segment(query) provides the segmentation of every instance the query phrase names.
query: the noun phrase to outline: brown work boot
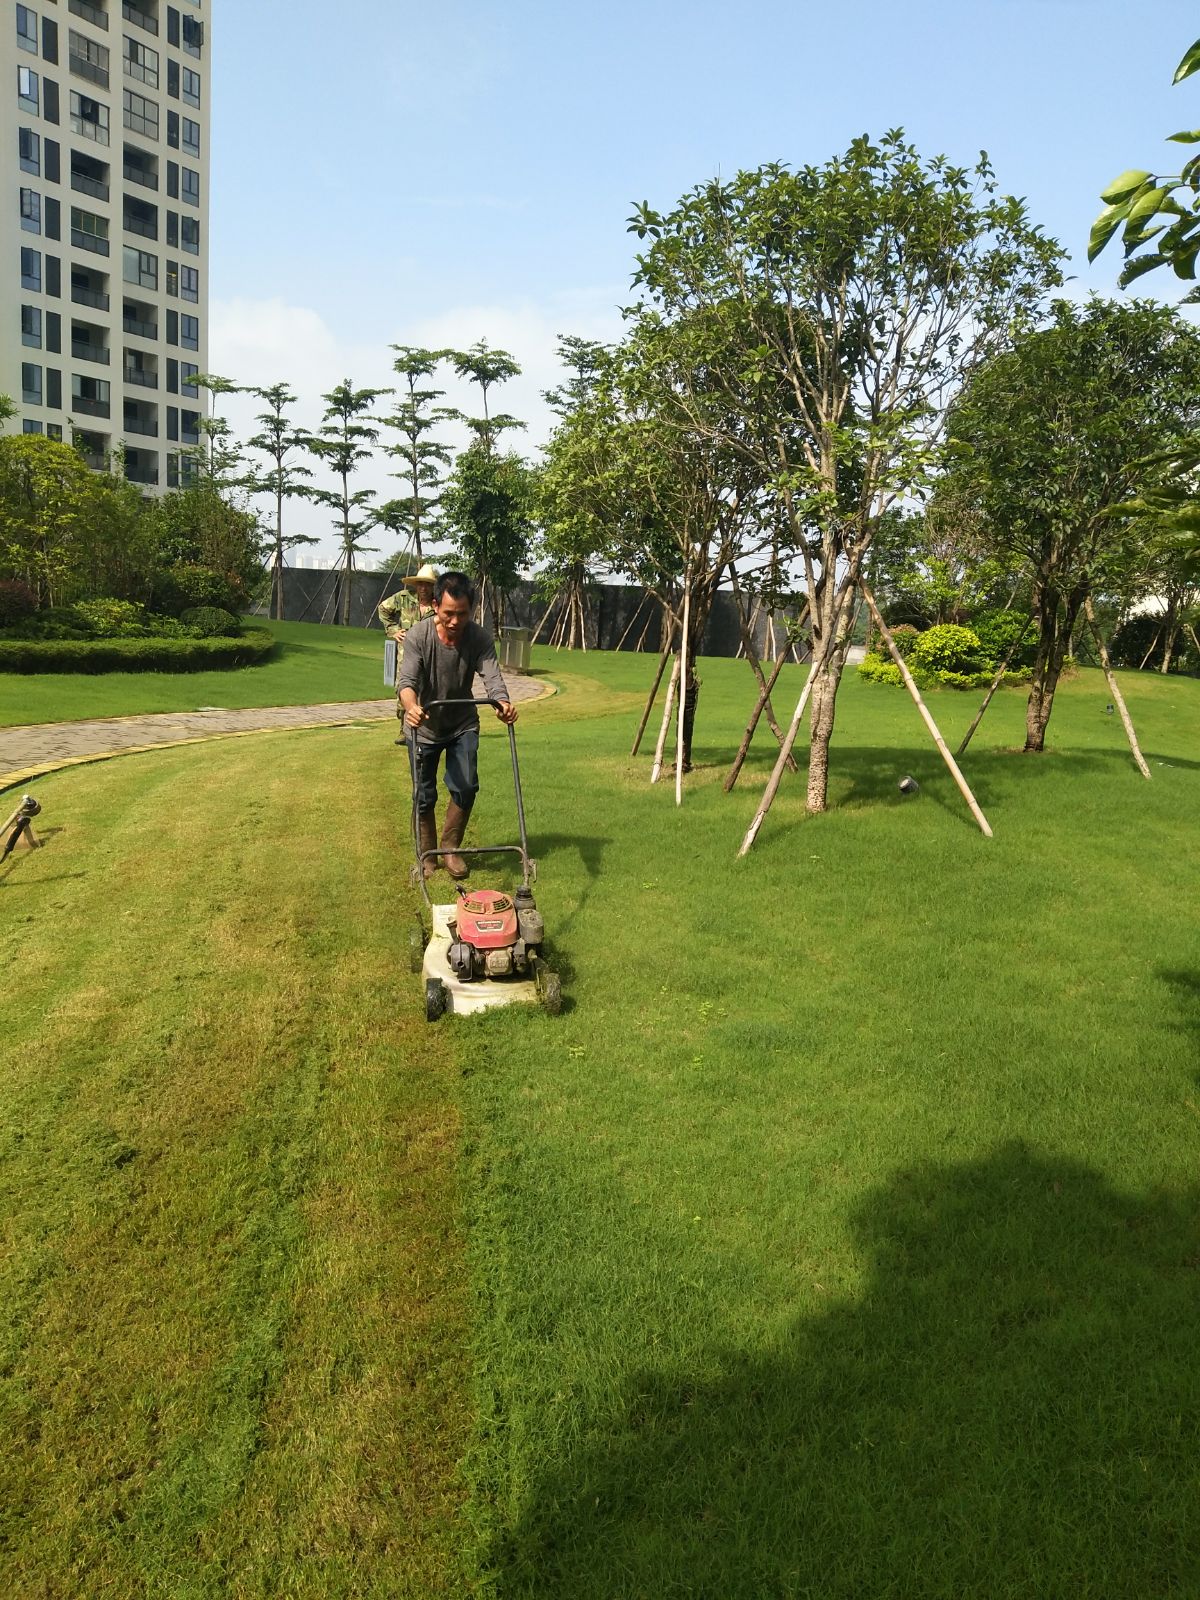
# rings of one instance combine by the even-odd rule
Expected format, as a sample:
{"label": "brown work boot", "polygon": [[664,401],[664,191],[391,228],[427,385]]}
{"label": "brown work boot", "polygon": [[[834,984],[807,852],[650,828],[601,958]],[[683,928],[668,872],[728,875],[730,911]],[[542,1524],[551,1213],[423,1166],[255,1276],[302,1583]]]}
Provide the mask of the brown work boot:
{"label": "brown work boot", "polygon": [[[436,817],[434,809],[418,811],[418,845],[421,853],[438,849]],[[423,874],[426,879],[431,878],[437,870],[439,860],[435,857],[423,860],[422,865]]]}
{"label": "brown work boot", "polygon": [[[452,798],[449,803],[442,832],[441,843],[444,851],[453,852],[462,844],[464,833],[470,814],[470,807],[462,808]],[[465,878],[470,870],[465,858],[455,853],[445,853],[442,858],[447,871],[455,879]]]}

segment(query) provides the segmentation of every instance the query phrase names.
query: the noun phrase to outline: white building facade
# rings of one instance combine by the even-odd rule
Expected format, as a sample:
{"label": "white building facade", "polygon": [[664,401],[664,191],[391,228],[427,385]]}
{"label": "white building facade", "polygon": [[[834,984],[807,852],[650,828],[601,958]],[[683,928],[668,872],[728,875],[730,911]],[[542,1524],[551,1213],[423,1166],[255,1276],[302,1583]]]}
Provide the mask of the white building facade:
{"label": "white building facade", "polygon": [[5,430],[42,433],[81,445],[91,465],[101,469],[120,450],[126,477],[151,492],[176,486],[187,470],[186,447],[199,444],[204,402],[192,379],[207,371],[207,344],[211,0],[0,0],[0,389],[18,408]]}

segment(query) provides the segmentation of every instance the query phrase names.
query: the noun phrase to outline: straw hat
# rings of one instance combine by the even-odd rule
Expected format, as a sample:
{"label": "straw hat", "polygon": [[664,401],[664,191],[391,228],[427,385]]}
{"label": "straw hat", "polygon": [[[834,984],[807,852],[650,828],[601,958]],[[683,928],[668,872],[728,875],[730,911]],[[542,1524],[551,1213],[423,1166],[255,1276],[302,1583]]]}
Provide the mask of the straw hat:
{"label": "straw hat", "polygon": [[426,583],[433,584],[437,582],[438,574],[432,564],[426,563],[414,574],[407,576],[401,581],[406,588],[414,589],[417,585]]}

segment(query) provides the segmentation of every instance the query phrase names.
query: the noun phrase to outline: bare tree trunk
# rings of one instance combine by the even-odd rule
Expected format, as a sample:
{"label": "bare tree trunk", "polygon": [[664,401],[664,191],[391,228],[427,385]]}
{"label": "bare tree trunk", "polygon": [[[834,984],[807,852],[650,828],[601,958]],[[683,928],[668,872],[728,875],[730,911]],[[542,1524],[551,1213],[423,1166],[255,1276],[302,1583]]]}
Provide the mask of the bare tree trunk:
{"label": "bare tree trunk", "polygon": [[1027,622],[1021,633],[1012,643],[1001,661],[994,678],[974,719],[965,734],[956,752],[956,756],[961,756],[965,751],[984,716],[994,695],[1002,681],[1014,654],[1023,642],[1032,621],[1032,616]]}
{"label": "bare tree trunk", "polygon": [[1110,692],[1118,709],[1134,759],[1139,769],[1147,780],[1151,779],[1151,773],[1142,755],[1131,718],[1112,669],[1106,646],[1096,622],[1090,597],[1084,601],[1085,615],[1096,642]]}
{"label": "bare tree trunk", "polygon": [[[736,575],[731,566],[730,573],[731,587],[741,638],[743,651],[761,690],[765,690],[766,684],[753,636],[754,611],[752,611],[748,623],[743,606]],[[765,712],[770,727],[777,741],[782,744],[784,734],[775,717],[768,690],[766,699],[760,709]],[[795,760],[789,757],[789,771],[797,770]],[[755,712],[755,722],[759,713]]]}
{"label": "bare tree trunk", "polygon": [[1025,753],[1043,753],[1046,729],[1052,713],[1054,697],[1069,644],[1082,594],[1076,592],[1064,605],[1064,614],[1060,621],[1058,597],[1052,595],[1045,598],[1035,594],[1039,618],[1039,640],[1029,698],[1027,703]]}
{"label": "bare tree trunk", "polygon": [[662,723],[655,753],[650,780],[652,784],[658,781],[661,771],[663,757],[680,674],[680,658],[675,656],[672,673],[669,680]]}
{"label": "bare tree trunk", "polygon": [[[844,663],[845,647],[852,610],[850,591],[838,589],[827,604],[823,633],[827,642],[812,688],[810,718],[810,746],[806,806],[809,814],[819,814],[827,808],[829,746],[834,725],[836,698]],[[814,620],[814,655],[818,630]]]}
{"label": "bare tree trunk", "polygon": [[[677,806],[682,804],[682,780],[685,767],[685,753],[690,770],[690,731],[688,723],[687,709],[692,680],[692,670],[689,659],[689,625],[691,602],[691,584],[689,572],[685,570],[685,586],[680,651],[680,705],[677,717],[677,749],[675,795]],[[694,703],[691,715],[694,721]]]}

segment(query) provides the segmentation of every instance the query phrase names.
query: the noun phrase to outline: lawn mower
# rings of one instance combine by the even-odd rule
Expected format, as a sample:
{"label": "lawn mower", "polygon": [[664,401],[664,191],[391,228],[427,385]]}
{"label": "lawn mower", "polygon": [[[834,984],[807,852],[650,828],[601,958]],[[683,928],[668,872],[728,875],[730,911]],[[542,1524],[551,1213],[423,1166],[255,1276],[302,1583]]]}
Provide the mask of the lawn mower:
{"label": "lawn mower", "polygon": [[[530,885],[536,880],[536,863],[529,855],[514,726],[508,727],[520,844],[455,847],[452,853],[466,857],[515,853],[521,861],[521,885],[511,894],[496,889],[456,887],[457,897],[453,904],[433,904],[424,871],[425,862],[452,852],[443,848],[421,851],[418,829],[418,781],[414,740],[406,737],[412,781],[412,832],[415,860],[411,881],[420,886],[429,917],[428,934],[424,919],[415,922],[409,932],[410,968],[424,975],[426,1019],[432,1022],[447,1011],[465,1015],[491,1006],[520,1002],[539,1003],[553,1015],[561,1009],[560,977],[547,965],[544,955],[544,925]],[[462,705],[463,701],[427,701],[426,709],[441,705]],[[472,703],[499,708],[499,701],[481,697]]]}

